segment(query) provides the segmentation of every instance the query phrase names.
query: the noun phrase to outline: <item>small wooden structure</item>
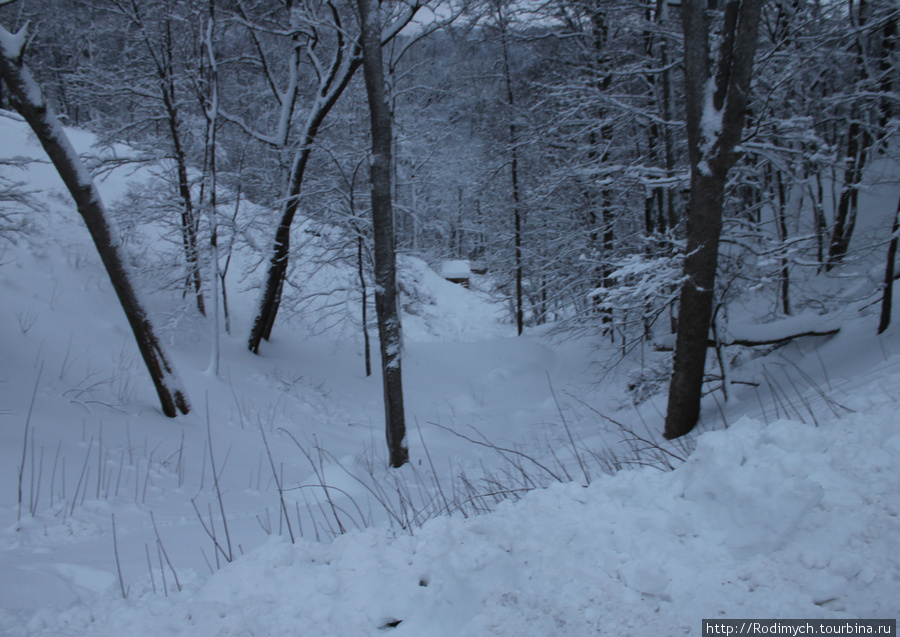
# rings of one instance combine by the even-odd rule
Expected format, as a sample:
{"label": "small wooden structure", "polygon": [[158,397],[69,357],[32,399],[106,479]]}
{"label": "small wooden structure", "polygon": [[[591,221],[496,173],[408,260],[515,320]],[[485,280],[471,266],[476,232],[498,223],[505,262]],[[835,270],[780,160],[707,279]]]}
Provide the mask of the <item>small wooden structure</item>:
{"label": "small wooden structure", "polygon": [[441,276],[448,281],[461,285],[466,288],[469,288],[471,274],[471,270],[469,262],[465,260],[451,260],[443,262],[442,267]]}

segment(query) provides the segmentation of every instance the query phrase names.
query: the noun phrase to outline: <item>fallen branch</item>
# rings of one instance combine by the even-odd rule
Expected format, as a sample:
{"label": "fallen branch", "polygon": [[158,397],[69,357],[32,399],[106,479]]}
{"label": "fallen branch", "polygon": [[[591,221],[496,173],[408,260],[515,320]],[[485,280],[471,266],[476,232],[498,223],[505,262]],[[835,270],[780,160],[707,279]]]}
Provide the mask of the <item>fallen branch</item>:
{"label": "fallen branch", "polygon": [[[734,339],[729,342],[719,343],[724,347],[738,345],[748,347],[782,344],[797,338],[813,336],[829,336],[839,333],[840,327],[826,330],[813,330],[787,335],[781,337],[766,339],[744,339],[738,338]],[[710,340],[709,344],[710,348],[716,344]]]}
{"label": "fallen branch", "polygon": [[[706,342],[708,347],[725,347],[736,346],[753,347],[777,345],[781,345],[798,338],[807,337],[814,337],[831,336],[837,334],[841,329],[837,328],[816,330],[816,329],[767,338],[734,338],[728,341],[720,342],[717,343],[714,339],[710,339]],[[660,352],[673,351],[674,345],[668,338],[667,341],[656,344],[655,349]]]}

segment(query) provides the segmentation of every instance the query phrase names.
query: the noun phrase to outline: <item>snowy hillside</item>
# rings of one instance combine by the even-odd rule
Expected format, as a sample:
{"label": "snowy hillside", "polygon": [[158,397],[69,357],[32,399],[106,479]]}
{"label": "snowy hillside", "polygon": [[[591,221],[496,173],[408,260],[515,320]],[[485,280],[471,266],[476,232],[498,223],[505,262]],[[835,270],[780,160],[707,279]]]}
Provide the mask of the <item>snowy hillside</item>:
{"label": "snowy hillside", "polygon": [[[321,276],[303,280],[311,304],[290,309],[257,357],[244,348],[260,273],[251,271],[259,256],[245,247],[229,283],[233,333],[221,335],[220,375],[210,372],[211,324],[192,313],[175,286],[160,283],[161,264],[144,262],[143,246],[164,242],[165,228],[150,226],[127,236],[155,316],[193,401],[191,415],[170,420],[161,414],[124,319],[82,224],[48,163],[19,163],[42,154],[18,118],[0,115],[0,173],[31,202],[0,201],[3,219],[17,225],[0,233],[0,635],[405,635],[422,637],[624,634],[697,635],[702,617],[895,618],[900,614],[900,492],[896,472],[900,455],[896,390],[900,377],[897,325],[876,339],[872,310],[847,312],[835,337],[806,339],[732,370],[739,383],[725,405],[713,394],[704,401],[706,429],[686,463],[686,449],[660,441],[662,401],[660,395],[632,408],[629,367],[603,374],[604,352],[586,338],[561,342],[537,329],[516,338],[503,309],[485,290],[455,287],[412,256],[401,260],[406,348],[404,368],[412,464],[394,472],[386,470],[381,382],[364,374],[362,340],[355,314],[352,267],[311,268]],[[97,183],[110,207],[151,175],[123,165]],[[659,445],[657,466],[633,467],[629,453],[646,438]],[[308,310],[325,296],[333,317],[321,322]],[[77,149],[88,152],[92,137],[74,132]],[[626,468],[610,477],[602,471],[617,457]]]}

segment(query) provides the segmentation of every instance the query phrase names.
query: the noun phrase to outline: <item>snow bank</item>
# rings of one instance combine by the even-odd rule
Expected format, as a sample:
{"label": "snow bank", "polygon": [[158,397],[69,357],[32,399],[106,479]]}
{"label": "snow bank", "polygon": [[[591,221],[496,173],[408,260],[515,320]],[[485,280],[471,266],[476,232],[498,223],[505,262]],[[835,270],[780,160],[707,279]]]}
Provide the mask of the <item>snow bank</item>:
{"label": "snow bank", "polygon": [[393,536],[378,528],[341,536],[332,545],[271,541],[179,595],[116,600],[111,586],[107,601],[96,607],[39,614],[9,634],[123,635],[384,635],[438,637],[470,635],[546,636],[551,635],[698,634],[701,618],[751,617],[808,618],[896,617],[900,606],[900,493],[895,472],[900,458],[900,430],[896,428],[895,406],[886,395],[879,406],[817,428],[788,420],[765,424],[745,418],[727,430],[703,434],[691,459],[671,474],[649,469],[622,472],[588,486],[560,485],[533,493],[519,503],[475,519],[448,518],[433,520],[414,536]]}
{"label": "snow bank", "polygon": [[[258,547],[264,519],[278,525],[278,502],[256,426],[266,426],[290,487],[319,481],[280,429],[315,439],[350,468],[366,441],[382,441],[380,378],[365,379],[355,348],[320,339],[302,340],[285,325],[263,358],[247,354],[241,329],[223,344],[230,366],[227,382],[206,376],[207,351],[182,336],[176,352],[186,379],[210,411],[231,531],[245,556],[208,577],[199,551],[210,548],[189,502],[214,503],[208,478],[206,422],[202,411],[171,422],[156,411],[148,385],[131,360],[129,335],[92,249],[50,165],[36,162],[21,176],[43,208],[32,216],[39,231],[5,244],[0,271],[0,468],[0,635],[192,635],[415,636],[698,635],[702,617],[896,617],[900,608],[900,497],[896,469],[900,448],[894,393],[900,381],[895,329],[876,342],[867,324],[855,332],[845,325],[810,364],[830,368],[818,387],[857,412],[841,420],[819,418],[821,428],[785,420],[765,424],[746,417],[726,430],[703,435],[691,460],[674,472],[627,471],[588,486],[558,485],[478,518],[435,518],[412,536],[394,535],[383,526],[353,532],[328,544],[272,539]],[[491,462],[428,421],[461,428],[472,422],[491,439],[520,445],[535,424],[557,418],[548,377],[560,396],[585,394],[578,371],[590,356],[581,342],[552,346],[533,335],[516,339],[500,308],[483,295],[446,282],[419,259],[400,260],[406,289],[404,327],[410,342],[405,366],[410,422],[421,422],[432,456],[440,467]],[[154,554],[155,592],[144,556],[155,548],[151,510],[185,589],[165,596]],[[4,157],[32,156],[36,146],[16,117],[1,116]],[[37,389],[24,482],[26,503],[20,522],[15,501],[30,397]],[[128,600],[120,599],[110,522],[114,512]],[[598,433],[596,418],[572,423],[579,441]],[[324,478],[362,500],[362,488],[340,474]],[[127,180],[118,171],[98,186],[126,191]],[[413,433],[414,457],[423,460],[424,452]],[[754,406],[734,399],[724,411]],[[31,498],[38,515],[27,515]]]}
{"label": "snow bank", "polygon": [[[467,289],[444,278],[449,276],[445,270],[440,276],[421,259],[407,255],[398,255],[398,275],[401,294],[403,328],[406,340],[421,342],[473,342],[515,335],[514,329],[510,323],[504,321],[509,315],[508,308],[477,289]],[[467,269],[466,277],[471,277]]]}

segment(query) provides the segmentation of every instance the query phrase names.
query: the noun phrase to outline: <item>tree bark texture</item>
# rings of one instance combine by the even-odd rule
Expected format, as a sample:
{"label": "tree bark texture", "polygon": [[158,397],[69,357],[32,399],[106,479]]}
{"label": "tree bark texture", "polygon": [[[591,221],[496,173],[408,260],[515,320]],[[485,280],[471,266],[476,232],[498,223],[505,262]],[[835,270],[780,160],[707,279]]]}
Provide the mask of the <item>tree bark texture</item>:
{"label": "tree bark texture", "polygon": [[408,462],[401,371],[402,336],[396,282],[396,258],[394,246],[393,214],[391,194],[392,116],[387,102],[381,44],[381,26],[378,9],[372,0],[357,0],[360,16],[364,74],[370,112],[372,147],[370,173],[373,220],[375,274],[375,299],[381,351],[387,440],[390,466],[397,468]]}
{"label": "tree bark texture", "polygon": [[[23,116],[34,132],[66,186],[87,226],[135,337],[137,344],[154,384],[164,413],[171,418],[179,411],[187,415],[191,407],[172,364],[167,356],[137,295],[119,251],[119,243],[109,223],[100,197],[92,178],[71,145],[56,117],[21,58],[22,50],[10,51],[6,46],[0,53],[0,76],[6,84],[11,104]],[[0,27],[0,38],[7,44],[17,41],[24,43],[24,30],[13,36]]]}
{"label": "tree bark texture", "polygon": [[884,286],[879,325],[877,334],[882,334],[890,326],[892,310],[893,284],[895,277],[895,263],[898,245],[898,234],[900,234],[900,201],[898,201],[897,210],[892,224],[891,239],[888,250],[885,268]]}
{"label": "tree bark texture", "polygon": [[728,172],[736,158],[734,150],[741,137],[749,93],[761,10],[764,0],[730,0],[726,3],[719,52],[713,70],[710,58],[710,27],[706,0],[685,0],[682,5],[685,58],[685,95],[688,141],[691,169],[691,184],[687,228],[687,254],[684,265],[685,281],[682,287],[673,371],[670,383],[664,437],[673,439],[690,433],[699,418],[702,388],[713,303],[726,180]]}
{"label": "tree bark texture", "polygon": [[524,324],[524,317],[523,298],[522,211],[520,201],[520,194],[518,160],[518,133],[516,123],[515,101],[512,83],[507,23],[502,6],[498,5],[497,14],[497,20],[500,31],[501,43],[503,58],[503,67],[507,104],[509,111],[509,138],[511,157],[511,179],[513,206],[514,236],[515,301],[515,314],[517,334],[522,335]]}
{"label": "tree bark texture", "polygon": [[673,375],[670,381],[666,422],[665,437],[671,439],[687,433],[693,428],[699,418],[702,383],[704,375],[710,322],[712,314],[719,241],[722,225],[722,210],[724,195],[724,179],[703,176],[695,172],[692,176],[689,206],[687,254],[684,265],[684,272],[689,278],[684,284],[681,291]]}
{"label": "tree bark texture", "polygon": [[863,170],[867,162],[868,149],[872,141],[871,137],[857,121],[857,115],[852,115],[854,119],[849,126],[848,141],[843,181],[835,216],[826,264],[826,270],[831,270],[843,260],[849,250],[849,246],[855,227],[858,209],[858,193],[862,180]]}

